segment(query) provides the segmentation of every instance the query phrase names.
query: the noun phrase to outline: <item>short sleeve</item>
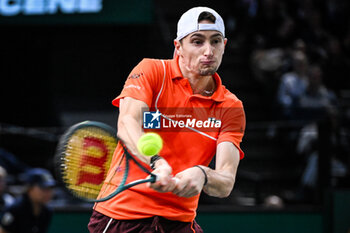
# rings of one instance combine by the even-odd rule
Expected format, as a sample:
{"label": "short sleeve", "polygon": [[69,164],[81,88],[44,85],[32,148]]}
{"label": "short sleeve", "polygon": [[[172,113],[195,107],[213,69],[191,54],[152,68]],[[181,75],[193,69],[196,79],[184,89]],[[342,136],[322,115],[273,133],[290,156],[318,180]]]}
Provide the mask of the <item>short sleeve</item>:
{"label": "short sleeve", "polygon": [[226,141],[231,142],[236,146],[240,153],[240,158],[241,160],[244,156],[244,152],[240,149],[240,144],[244,135],[245,128],[246,124],[245,114],[243,106],[241,101],[237,101],[229,107],[224,108],[222,115],[221,122],[222,120],[222,126],[218,137],[217,144],[219,144]]}
{"label": "short sleeve", "polygon": [[161,76],[160,61],[153,59],[143,59],[131,72],[128,77],[125,83],[121,94],[112,101],[112,104],[119,107],[119,102],[121,98],[127,97],[131,97],[138,100],[145,102],[149,107],[151,107],[153,96],[153,94],[158,88]]}

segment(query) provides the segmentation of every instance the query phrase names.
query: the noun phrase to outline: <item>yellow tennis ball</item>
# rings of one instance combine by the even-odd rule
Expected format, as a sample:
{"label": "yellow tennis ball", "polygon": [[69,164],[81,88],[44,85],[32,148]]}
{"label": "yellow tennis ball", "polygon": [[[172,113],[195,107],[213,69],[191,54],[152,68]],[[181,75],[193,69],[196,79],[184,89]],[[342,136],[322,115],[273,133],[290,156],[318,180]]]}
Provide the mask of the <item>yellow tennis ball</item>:
{"label": "yellow tennis ball", "polygon": [[160,150],[161,150],[163,145],[163,141],[161,137],[158,134],[154,133],[144,133],[146,134],[142,135],[138,141],[137,146],[138,149],[141,154],[147,156],[152,156],[158,154]]}

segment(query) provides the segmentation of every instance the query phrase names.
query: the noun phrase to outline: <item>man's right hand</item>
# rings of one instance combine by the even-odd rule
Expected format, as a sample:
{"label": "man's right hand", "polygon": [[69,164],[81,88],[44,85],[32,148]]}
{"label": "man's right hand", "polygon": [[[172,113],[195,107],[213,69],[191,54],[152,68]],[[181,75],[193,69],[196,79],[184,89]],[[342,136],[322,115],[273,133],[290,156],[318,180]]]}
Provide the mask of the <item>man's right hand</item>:
{"label": "man's right hand", "polygon": [[157,160],[155,164],[155,168],[153,172],[152,173],[156,175],[157,175],[158,179],[155,183],[149,183],[149,187],[159,192],[172,192],[174,189],[176,185],[176,180],[173,178],[172,173],[172,169],[165,159],[161,158],[162,159]]}

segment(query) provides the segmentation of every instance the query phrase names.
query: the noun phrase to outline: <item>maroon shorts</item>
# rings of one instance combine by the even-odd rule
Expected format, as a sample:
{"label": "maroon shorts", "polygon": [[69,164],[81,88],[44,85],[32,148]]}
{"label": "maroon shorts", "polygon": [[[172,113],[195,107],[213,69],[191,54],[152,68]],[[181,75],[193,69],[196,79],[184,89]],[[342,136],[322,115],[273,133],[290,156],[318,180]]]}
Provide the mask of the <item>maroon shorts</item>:
{"label": "maroon shorts", "polygon": [[162,217],[156,216],[150,218],[134,220],[119,220],[113,219],[100,213],[96,211],[93,211],[88,227],[90,233],[203,233],[203,231],[199,225],[195,221],[192,223],[168,220]]}

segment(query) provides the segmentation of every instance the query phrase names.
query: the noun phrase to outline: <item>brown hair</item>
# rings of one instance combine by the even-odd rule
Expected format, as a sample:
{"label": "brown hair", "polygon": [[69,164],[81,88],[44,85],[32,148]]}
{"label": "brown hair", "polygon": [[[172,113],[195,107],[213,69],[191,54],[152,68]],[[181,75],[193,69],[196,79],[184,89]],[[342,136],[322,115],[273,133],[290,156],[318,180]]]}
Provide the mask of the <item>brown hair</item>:
{"label": "brown hair", "polygon": [[198,18],[198,23],[204,20],[208,20],[212,22],[213,23],[215,23],[216,19],[216,18],[212,13],[205,11],[201,13]]}

